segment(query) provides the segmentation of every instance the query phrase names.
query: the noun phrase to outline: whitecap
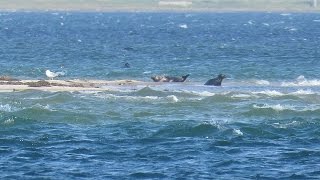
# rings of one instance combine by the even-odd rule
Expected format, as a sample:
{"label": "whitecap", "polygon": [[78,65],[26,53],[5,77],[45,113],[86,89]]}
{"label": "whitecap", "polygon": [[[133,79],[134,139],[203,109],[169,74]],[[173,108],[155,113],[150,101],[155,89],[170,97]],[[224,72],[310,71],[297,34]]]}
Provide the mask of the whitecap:
{"label": "whitecap", "polygon": [[284,87],[291,86],[320,86],[320,80],[315,79],[311,80],[306,79],[303,75],[300,75],[296,80],[295,82],[283,82],[282,81],[281,86],[286,86]]}
{"label": "whitecap", "polygon": [[276,111],[292,110],[294,110],[293,107],[287,106],[286,106],[279,104],[273,105],[265,104],[261,106],[259,105],[253,105],[253,108],[260,109],[272,109]]}
{"label": "whitecap", "polygon": [[231,98],[250,98],[251,96],[252,95],[244,94],[234,94],[236,95],[232,95]]}
{"label": "whitecap", "polygon": [[104,94],[103,95],[99,95],[95,96],[103,99],[114,100],[116,101],[117,100],[134,101],[143,101],[150,102],[161,99],[160,97],[156,96],[136,96],[120,95],[108,94]]}
{"label": "whitecap", "polygon": [[288,109],[292,109],[290,108],[289,108],[280,104],[276,104],[278,105],[272,105],[267,108],[271,108],[277,111],[282,111]]}
{"label": "whitecap", "polygon": [[151,71],[147,71],[143,72],[143,74],[151,74],[153,72]]}
{"label": "whitecap", "polygon": [[264,94],[270,96],[283,96],[284,94],[278,91],[272,90],[264,90],[266,91],[254,92],[252,93],[255,94]]}
{"label": "whitecap", "polygon": [[34,105],[33,104],[32,108],[37,108],[51,111],[57,111],[53,109],[52,109],[49,104],[43,105],[38,103]]}
{"label": "whitecap", "polygon": [[175,103],[179,101],[179,99],[174,95],[169,95],[168,97],[167,95],[167,99]]}
{"label": "whitecap", "polygon": [[180,24],[179,27],[185,29],[189,28],[188,27],[187,24]]}
{"label": "whitecap", "polygon": [[255,23],[254,22],[253,20],[249,20],[247,23],[251,25]]}
{"label": "whitecap", "polygon": [[239,129],[233,129],[233,133],[240,136],[243,136],[243,132]]}
{"label": "whitecap", "polygon": [[316,93],[310,90],[299,90],[291,93],[289,94],[293,95],[309,95],[314,94]]}
{"label": "whitecap", "polygon": [[313,20],[313,22],[320,22],[320,19],[315,19],[317,20]]}
{"label": "whitecap", "polygon": [[276,111],[280,111],[289,110],[299,112],[313,111],[317,111],[320,110],[320,109],[319,105],[315,105],[301,106],[285,105],[278,104],[274,105],[265,104],[263,105],[253,105],[254,108],[259,109],[272,109]]}
{"label": "whitecap", "polygon": [[20,110],[18,108],[14,107],[10,106],[12,105],[6,104],[4,105],[0,104],[0,111],[10,112],[14,112]]}
{"label": "whitecap", "polygon": [[14,119],[12,118],[10,118],[6,120],[2,123],[6,125],[13,124],[14,124]]}
{"label": "whitecap", "polygon": [[291,126],[296,126],[300,124],[298,121],[294,121],[287,123],[283,124],[277,123],[273,123],[273,126],[277,128],[284,129],[286,129]]}
{"label": "whitecap", "polygon": [[215,93],[210,92],[206,91],[200,92],[195,91],[191,91],[190,93],[198,96],[209,97],[216,95],[215,94]]}
{"label": "whitecap", "polygon": [[320,109],[319,105],[310,105],[308,106],[303,108],[299,111],[316,111]]}
{"label": "whitecap", "polygon": [[257,80],[255,83],[259,85],[270,85],[270,82],[266,80]]}
{"label": "whitecap", "polygon": [[298,78],[296,79],[299,83],[300,82],[306,81],[306,78],[302,75],[298,76]]}
{"label": "whitecap", "polygon": [[279,15],[284,16],[291,16],[291,14],[289,13],[282,13]]}

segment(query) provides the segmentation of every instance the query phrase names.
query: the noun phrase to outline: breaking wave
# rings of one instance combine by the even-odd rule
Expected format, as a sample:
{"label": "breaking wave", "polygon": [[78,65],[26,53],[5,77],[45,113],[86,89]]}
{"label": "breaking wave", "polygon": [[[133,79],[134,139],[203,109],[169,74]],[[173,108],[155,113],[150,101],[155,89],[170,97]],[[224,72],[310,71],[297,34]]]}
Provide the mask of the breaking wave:
{"label": "breaking wave", "polygon": [[285,87],[296,86],[320,86],[320,80],[315,79],[311,80],[306,79],[303,75],[299,76],[295,81],[291,82],[284,82],[280,85]]}

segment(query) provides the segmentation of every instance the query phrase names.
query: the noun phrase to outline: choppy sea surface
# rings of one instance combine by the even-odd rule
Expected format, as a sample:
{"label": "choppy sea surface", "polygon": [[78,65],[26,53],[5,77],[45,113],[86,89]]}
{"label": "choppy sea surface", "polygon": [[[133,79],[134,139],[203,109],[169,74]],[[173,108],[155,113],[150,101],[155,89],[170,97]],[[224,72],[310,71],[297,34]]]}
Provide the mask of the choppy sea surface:
{"label": "choppy sea surface", "polygon": [[[130,79],[150,82],[153,75],[191,75],[185,83],[165,83],[153,86],[121,87],[108,91],[51,92],[41,91],[0,92],[0,179],[7,179],[280,179],[320,179],[320,13],[296,13],[93,13],[59,12],[0,12],[0,74],[22,79],[46,79],[44,70],[63,71],[66,75],[58,79],[104,79],[109,80]],[[227,75],[221,87],[209,87],[203,85],[206,81],[220,73]],[[127,61],[131,68],[122,68]]]}

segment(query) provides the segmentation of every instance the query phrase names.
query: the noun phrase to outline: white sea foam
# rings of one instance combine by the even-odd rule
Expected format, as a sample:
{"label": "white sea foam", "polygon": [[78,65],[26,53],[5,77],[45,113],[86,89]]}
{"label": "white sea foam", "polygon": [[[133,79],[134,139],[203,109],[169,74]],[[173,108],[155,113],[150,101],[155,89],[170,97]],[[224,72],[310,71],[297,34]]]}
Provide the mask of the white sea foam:
{"label": "white sea foam", "polygon": [[31,107],[36,108],[52,111],[57,111],[55,110],[52,108],[51,108],[49,104],[43,105],[38,103],[36,104]]}
{"label": "white sea foam", "polygon": [[201,92],[195,91],[185,91],[185,92],[193,94],[199,96],[206,97],[210,97],[215,95],[216,94],[211,92],[205,91]]}
{"label": "white sea foam", "polygon": [[251,95],[247,94],[234,94],[236,95],[232,95],[231,98],[248,98],[253,97]]}
{"label": "white sea foam", "polygon": [[285,95],[285,94],[278,91],[272,90],[264,90],[266,91],[254,92],[252,93],[255,94],[264,94],[270,96],[281,96]]}
{"label": "white sea foam", "polygon": [[291,16],[291,14],[289,13],[282,13],[279,15],[284,16]]}
{"label": "white sea foam", "polygon": [[14,112],[19,110],[19,108],[14,107],[8,104],[3,105],[1,104],[0,104],[0,111],[10,112]]}
{"label": "white sea foam", "polygon": [[297,31],[297,28],[290,28],[289,31]]}
{"label": "white sea foam", "polygon": [[247,23],[251,25],[255,23],[254,22],[253,20],[249,20]]}
{"label": "white sea foam", "polygon": [[122,95],[106,94],[100,95],[102,94],[96,96],[103,99],[104,99],[116,101],[120,100],[129,101],[147,102],[169,102],[167,101],[174,103],[178,102],[180,100],[174,95],[170,95],[165,97],[153,96],[132,96]]}
{"label": "white sea foam", "polygon": [[317,20],[312,20],[315,22],[320,22],[320,19],[315,19]]}
{"label": "white sea foam", "polygon": [[316,93],[310,90],[299,90],[291,93],[289,94],[293,95],[309,95],[314,94]]}
{"label": "white sea foam", "polygon": [[112,98],[118,99],[122,99],[132,101],[151,101],[158,100],[161,98],[157,96],[121,96],[111,95]]}
{"label": "white sea foam", "polygon": [[260,109],[268,109],[269,108],[274,109],[280,111],[282,111],[284,109],[283,106],[279,105],[281,104],[275,105],[268,105],[266,104],[262,106],[254,105],[253,104],[253,108]]}
{"label": "white sea foam", "polygon": [[292,110],[295,110],[294,107],[293,107],[289,105],[283,105],[279,104],[273,105],[265,104],[261,106],[257,105],[253,105],[254,108],[259,109],[272,109],[276,111]]}
{"label": "white sea foam", "polygon": [[265,26],[270,26],[270,24],[266,23],[261,23]]}
{"label": "white sea foam", "polygon": [[297,81],[291,82],[285,82],[281,83],[281,86],[286,86],[284,87],[293,86],[320,86],[320,80],[315,79],[311,80],[306,79],[305,77],[301,75],[302,76],[300,76],[295,80]]}
{"label": "white sea foam", "polygon": [[242,133],[240,129],[233,129],[233,133],[239,136],[243,136],[243,131]]}
{"label": "white sea foam", "polygon": [[311,105],[304,107],[299,110],[300,111],[315,111],[320,110],[320,106],[318,105]]}
{"label": "white sea foam", "polygon": [[174,102],[174,103],[179,101],[179,99],[174,95],[170,95],[166,97],[168,98],[167,99],[172,102]]}
{"label": "white sea foam", "polygon": [[319,110],[320,108],[320,106],[318,105],[299,106],[287,105],[289,104],[284,105],[278,104],[273,105],[267,104],[263,104],[265,105],[253,105],[253,108],[260,109],[272,109],[276,111],[280,111],[289,110],[298,112],[315,111]]}
{"label": "white sea foam", "polygon": [[266,80],[256,80],[255,83],[259,85],[270,85],[270,82]]}
{"label": "white sea foam", "polygon": [[12,118],[10,118],[6,120],[2,123],[6,125],[13,124],[14,124],[14,119]]}
{"label": "white sea foam", "polygon": [[277,123],[273,123],[273,126],[277,128],[286,129],[289,127],[296,126],[300,124],[298,121],[294,121],[287,123],[283,124]]}
{"label": "white sea foam", "polygon": [[180,24],[179,27],[185,29],[189,28],[188,27],[187,24]]}
{"label": "white sea foam", "polygon": [[144,74],[151,74],[153,72],[149,71],[145,71],[145,72],[142,73]]}

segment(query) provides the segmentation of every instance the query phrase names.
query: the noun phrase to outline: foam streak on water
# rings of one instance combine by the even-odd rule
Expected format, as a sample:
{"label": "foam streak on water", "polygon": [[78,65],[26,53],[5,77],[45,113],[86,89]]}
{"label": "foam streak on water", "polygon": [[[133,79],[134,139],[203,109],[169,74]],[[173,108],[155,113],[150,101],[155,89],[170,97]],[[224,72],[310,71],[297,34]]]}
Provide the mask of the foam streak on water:
{"label": "foam streak on water", "polygon": [[[85,13],[65,12],[27,13],[0,13],[0,70],[1,74],[22,79],[46,79],[45,70],[69,72],[60,79],[104,79],[108,80],[129,79],[149,82],[130,86],[115,85],[104,91],[56,92],[30,90],[0,93],[0,179],[199,179],[318,179],[320,175],[319,163],[320,159],[320,72],[314,67],[319,67],[319,31],[318,14],[238,13]],[[154,75],[180,75],[191,74],[185,83],[152,83],[150,77]],[[223,72],[227,77],[220,87],[203,86],[205,81]],[[131,68],[122,68],[127,61]]]}

